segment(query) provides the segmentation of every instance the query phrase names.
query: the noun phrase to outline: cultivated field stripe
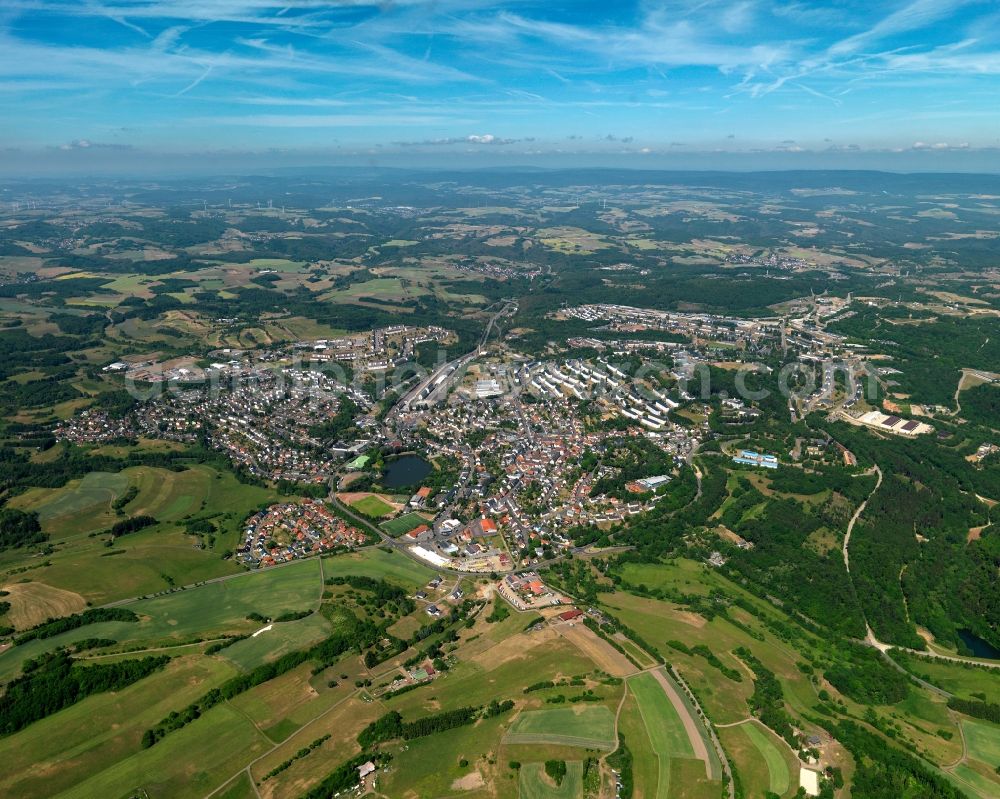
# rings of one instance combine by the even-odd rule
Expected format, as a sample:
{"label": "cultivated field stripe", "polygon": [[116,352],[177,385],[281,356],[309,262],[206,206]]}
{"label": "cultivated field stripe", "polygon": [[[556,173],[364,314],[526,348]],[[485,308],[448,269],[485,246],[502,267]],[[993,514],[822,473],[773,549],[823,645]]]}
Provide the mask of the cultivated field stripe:
{"label": "cultivated field stripe", "polygon": [[612,750],[614,746],[611,741],[577,736],[540,733],[514,733],[505,736],[504,742],[508,744],[545,744],[571,746],[576,746],[586,748]]}
{"label": "cultivated field stripe", "polygon": [[784,757],[767,734],[757,727],[756,722],[750,721],[741,726],[741,728],[764,759],[768,769],[770,781],[770,790],[774,793],[781,795],[788,790],[790,777]]}
{"label": "cultivated field stripe", "polygon": [[713,778],[710,759],[706,743],[699,729],[699,723],[693,716],[687,704],[680,695],[672,682],[666,676],[660,668],[651,673],[663,690],[679,717],[691,746],[694,757],[705,762],[706,775],[709,779]]}

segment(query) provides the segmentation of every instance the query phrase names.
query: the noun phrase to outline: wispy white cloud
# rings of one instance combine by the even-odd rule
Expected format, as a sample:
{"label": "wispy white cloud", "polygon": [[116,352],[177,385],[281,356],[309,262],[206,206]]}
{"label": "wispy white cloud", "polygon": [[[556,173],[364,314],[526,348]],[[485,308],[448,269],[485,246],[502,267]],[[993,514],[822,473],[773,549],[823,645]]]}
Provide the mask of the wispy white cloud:
{"label": "wispy white cloud", "polygon": [[983,0],[912,0],[882,19],[870,28],[834,44],[828,51],[833,55],[842,55],[854,53],[882,40],[899,34],[921,29],[947,18],[961,7],[981,3]]}
{"label": "wispy white cloud", "polygon": [[[5,0],[0,20],[0,115],[16,121],[0,140],[30,141],[32,125],[61,141],[77,135],[100,141],[104,129],[142,116],[146,127],[195,137],[202,122],[250,140],[250,130],[284,130],[293,139],[295,129],[380,128],[379,141],[417,146],[450,145],[510,152],[533,131],[550,130],[565,143],[569,130],[609,149],[632,139],[669,151],[669,138],[720,141],[738,118],[744,127],[801,131],[861,118],[870,133],[888,120],[910,120],[912,124],[893,125],[897,146],[910,149],[913,141],[982,141],[1000,112],[991,109],[990,83],[1000,71],[1000,47],[995,0],[893,0],[865,5],[858,0],[644,0],[611,5],[598,16],[572,4],[552,4],[543,0],[435,0],[297,0]],[[958,96],[970,102],[945,109],[940,101]],[[468,129],[495,131],[476,141]],[[615,142],[603,140],[608,129],[617,131]],[[414,135],[408,127],[429,128]]]}

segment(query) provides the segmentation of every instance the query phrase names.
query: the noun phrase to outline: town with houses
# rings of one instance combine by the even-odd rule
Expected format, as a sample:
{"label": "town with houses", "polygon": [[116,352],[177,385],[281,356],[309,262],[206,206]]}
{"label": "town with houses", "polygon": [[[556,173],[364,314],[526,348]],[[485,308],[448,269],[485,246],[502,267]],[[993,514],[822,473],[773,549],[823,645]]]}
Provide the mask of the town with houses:
{"label": "town with houses", "polygon": [[[587,305],[560,309],[555,316],[592,322],[594,333],[612,331],[626,338],[571,337],[566,346],[595,354],[531,360],[507,343],[479,349],[433,373],[419,392],[379,412],[379,400],[362,383],[340,379],[324,367],[336,362],[348,365],[354,375],[389,370],[411,359],[420,344],[453,340],[448,330],[399,325],[333,339],[299,342],[279,350],[218,351],[207,368],[160,364],[153,358],[114,362],[107,368],[137,380],[179,381],[179,390],[163,391],[125,415],[90,409],[57,425],[55,437],[83,444],[142,437],[187,443],[204,442],[254,478],[330,488],[330,500],[354,512],[352,481],[367,476],[380,513],[359,515],[357,529],[317,500],[279,504],[248,519],[238,558],[249,567],[262,567],[340,547],[362,546],[374,528],[385,542],[434,567],[468,573],[499,574],[530,567],[573,547],[572,529],[589,526],[608,530],[648,511],[712,433],[703,415],[675,422],[677,411],[700,407],[687,382],[717,362],[722,347],[731,359],[778,347],[797,353],[803,362],[850,364],[863,376],[886,381],[893,371],[823,327],[846,312],[844,301],[815,298],[789,308],[789,317],[748,319],[661,311],[618,305]],[[852,391],[836,392],[830,377],[814,392],[788,402],[792,417],[820,407],[856,425],[908,437],[932,432],[932,424],[860,407],[862,383]],[[630,480],[623,496],[594,489],[616,469],[602,464],[602,456],[625,440],[643,440],[662,453],[671,467]],[[410,452],[436,467],[453,465],[453,483],[382,488],[375,466],[381,456],[395,457]],[[737,396],[722,400],[721,419],[731,425],[754,419],[759,410]],[[730,454],[735,465],[777,470],[780,456],[744,449]],[[651,355],[660,373],[633,366],[643,354]],[[526,602],[519,583],[505,586],[513,601]],[[626,337],[660,333],[670,340]]]}
{"label": "town with houses", "polygon": [[245,520],[243,541],[236,554],[238,560],[251,567],[264,567],[311,555],[332,552],[340,548],[351,548],[365,544],[367,540],[365,533],[350,525],[332,511],[323,501],[308,500],[303,502],[289,502],[273,505]]}

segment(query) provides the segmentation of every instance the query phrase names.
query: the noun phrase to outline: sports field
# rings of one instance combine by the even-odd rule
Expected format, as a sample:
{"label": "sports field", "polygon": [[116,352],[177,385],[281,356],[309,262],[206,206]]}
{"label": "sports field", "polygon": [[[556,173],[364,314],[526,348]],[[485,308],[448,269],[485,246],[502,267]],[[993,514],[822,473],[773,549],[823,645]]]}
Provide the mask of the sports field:
{"label": "sports field", "polygon": [[543,763],[526,763],[521,766],[519,777],[519,789],[521,799],[577,799],[582,796],[583,790],[582,780],[583,774],[583,764],[579,761],[567,761],[566,766],[566,774],[560,786],[556,787],[546,776]]}
{"label": "sports field", "polygon": [[416,512],[410,512],[396,518],[382,522],[380,526],[385,532],[394,537],[402,535],[424,524],[428,524],[428,520]]}
{"label": "sports field", "polygon": [[350,504],[353,509],[371,518],[379,518],[390,514],[394,511],[393,507],[375,495],[368,495]]}
{"label": "sports field", "polygon": [[563,707],[530,711],[521,714],[514,722],[504,740],[509,744],[551,744],[609,750],[615,749],[614,716],[608,708],[602,705],[578,705],[573,707]]}

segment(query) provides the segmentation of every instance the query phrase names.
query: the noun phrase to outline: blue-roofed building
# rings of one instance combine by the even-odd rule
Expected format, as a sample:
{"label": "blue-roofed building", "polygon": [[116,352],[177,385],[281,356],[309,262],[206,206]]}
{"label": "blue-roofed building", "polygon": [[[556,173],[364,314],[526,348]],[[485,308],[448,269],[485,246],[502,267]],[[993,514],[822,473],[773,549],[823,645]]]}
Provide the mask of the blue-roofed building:
{"label": "blue-roofed building", "polygon": [[764,454],[749,450],[741,450],[738,455],[732,458],[735,463],[772,469],[778,469],[778,460],[776,456],[768,454]]}

